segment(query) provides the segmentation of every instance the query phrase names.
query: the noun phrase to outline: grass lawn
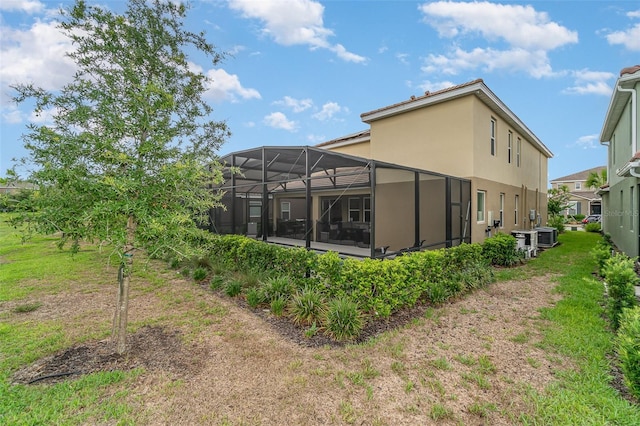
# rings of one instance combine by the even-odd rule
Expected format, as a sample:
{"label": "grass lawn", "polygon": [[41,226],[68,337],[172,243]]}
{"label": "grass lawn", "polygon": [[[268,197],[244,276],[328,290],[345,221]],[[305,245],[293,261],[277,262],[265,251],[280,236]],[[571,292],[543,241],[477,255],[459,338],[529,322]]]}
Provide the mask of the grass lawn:
{"label": "grass lawn", "polygon": [[[561,244],[521,267],[497,270],[498,283],[441,306],[429,308],[424,315],[401,329],[383,334],[364,344],[339,348],[302,348],[281,338],[267,323],[237,306],[230,298],[222,298],[161,266],[137,269],[132,294],[131,333],[148,324],[180,330],[184,346],[205,355],[202,368],[191,376],[174,377],[170,373],[139,370],[93,373],[55,384],[15,385],[11,383],[14,372],[38,359],[74,345],[108,336],[115,293],[115,268],[109,264],[109,251],[88,247],[73,257],[57,249],[54,237],[37,237],[22,245],[19,234],[0,219],[0,424],[313,424],[322,420],[326,424],[496,424],[557,425],[594,424],[639,425],[640,408],[621,397],[611,385],[612,336],[602,315],[603,286],[592,274],[596,266],[589,253],[599,235],[572,231],[559,236]],[[517,321],[505,321],[499,312],[474,305],[474,299],[500,300],[502,289],[517,288],[519,282],[531,281],[532,277],[551,282],[553,302]],[[526,384],[500,360],[504,344],[522,351],[528,371],[549,372],[550,380],[541,389]],[[479,346],[466,351],[454,340],[445,339],[450,328],[469,334],[468,340],[476,339]],[[504,336],[485,333],[481,323],[503,325]],[[527,308],[514,303],[512,311]]]}

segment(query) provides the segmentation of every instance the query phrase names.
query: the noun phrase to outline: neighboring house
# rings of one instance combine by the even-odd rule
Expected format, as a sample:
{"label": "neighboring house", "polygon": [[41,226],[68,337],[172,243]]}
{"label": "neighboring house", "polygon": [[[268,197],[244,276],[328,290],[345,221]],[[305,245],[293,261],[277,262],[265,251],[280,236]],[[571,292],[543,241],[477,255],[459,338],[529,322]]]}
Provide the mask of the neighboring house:
{"label": "neighboring house", "polygon": [[[323,143],[315,147],[266,147],[229,154],[222,160],[241,169],[242,175],[228,175],[225,185],[227,212],[219,212],[213,223],[219,232],[246,232],[247,212],[254,206],[254,217],[260,211],[261,221],[274,235],[305,236],[309,248],[310,241],[349,244],[370,248],[373,257],[376,248],[388,247],[392,251],[415,246],[444,247],[467,241],[480,242],[493,233],[532,228],[546,222],[547,200],[547,161],[553,154],[504,103],[480,79],[421,96],[362,114],[362,121],[370,125],[369,129]],[[302,208],[306,214],[293,215]]]}
{"label": "neighboring house", "polygon": [[569,202],[569,207],[564,212],[564,217],[572,216],[578,214],[586,215],[595,214],[601,214],[601,197],[596,192],[601,188],[589,188],[586,184],[588,178],[591,173],[601,174],[602,170],[606,170],[606,166],[601,166],[582,171],[555,179],[550,181],[551,188],[557,189],[565,185],[569,190],[570,197]]}
{"label": "neighboring house", "polygon": [[638,122],[640,118],[638,106],[638,92],[640,88],[640,64],[622,70],[614,88],[600,136],[600,142],[608,147],[608,186],[599,191],[603,204],[603,231],[611,235],[613,241],[617,247],[632,257],[640,255],[639,233],[640,221],[640,179],[640,155],[638,143]]}

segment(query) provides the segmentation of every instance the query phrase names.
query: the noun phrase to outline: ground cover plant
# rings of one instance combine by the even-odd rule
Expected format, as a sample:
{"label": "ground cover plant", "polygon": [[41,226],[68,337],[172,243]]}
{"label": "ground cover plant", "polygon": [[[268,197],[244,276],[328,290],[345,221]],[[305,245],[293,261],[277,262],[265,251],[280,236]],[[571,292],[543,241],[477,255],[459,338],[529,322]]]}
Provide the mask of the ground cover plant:
{"label": "ground cover plant", "polygon": [[[278,326],[291,322],[262,311],[260,315],[241,303],[242,299],[210,290],[214,276],[235,277],[243,288],[255,288],[256,275],[241,275],[224,268],[210,268],[208,279],[198,282],[179,268],[169,270],[164,262],[143,260],[131,292],[130,361],[116,371],[81,374],[24,385],[27,374],[49,365],[44,361],[96,348],[110,333],[103,317],[109,317],[117,285],[95,270],[112,268],[97,247],[84,246],[75,258],[57,251],[54,239],[39,237],[23,246],[16,231],[0,220],[0,424],[165,424],[262,425],[297,424],[359,424],[386,425],[409,424],[585,424],[636,424],[640,410],[610,383],[614,338],[603,316],[603,283],[592,275],[597,266],[589,251],[596,244],[597,234],[563,233],[559,246],[518,267],[496,270],[498,281],[441,304],[399,311],[405,320],[357,345],[305,347],[305,337]],[[32,311],[16,312],[17,306],[40,305]]]}

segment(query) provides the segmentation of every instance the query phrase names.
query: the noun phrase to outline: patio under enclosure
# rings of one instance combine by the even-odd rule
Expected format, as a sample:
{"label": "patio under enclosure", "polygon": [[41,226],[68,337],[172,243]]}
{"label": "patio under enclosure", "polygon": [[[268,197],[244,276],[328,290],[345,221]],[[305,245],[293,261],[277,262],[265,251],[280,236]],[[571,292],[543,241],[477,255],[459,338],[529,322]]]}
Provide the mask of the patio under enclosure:
{"label": "patio under enclosure", "polygon": [[218,188],[224,191],[222,201],[227,209],[212,209],[210,221],[210,231],[223,234],[242,234],[272,243],[300,246],[319,251],[333,250],[344,255],[362,257],[383,257],[407,251],[452,246],[471,241],[470,228],[471,185],[469,180],[348,155],[307,146],[295,147],[262,147],[228,154],[220,160],[226,165],[225,183]]}

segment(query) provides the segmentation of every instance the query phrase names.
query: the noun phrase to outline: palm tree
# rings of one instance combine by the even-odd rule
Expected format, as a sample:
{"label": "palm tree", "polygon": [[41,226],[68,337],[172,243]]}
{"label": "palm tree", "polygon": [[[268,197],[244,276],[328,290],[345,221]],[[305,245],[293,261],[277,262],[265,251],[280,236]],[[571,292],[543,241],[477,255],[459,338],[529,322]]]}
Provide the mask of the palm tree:
{"label": "palm tree", "polygon": [[590,173],[586,181],[586,186],[595,190],[599,189],[601,187],[607,183],[607,169],[602,169],[600,173],[596,171]]}

